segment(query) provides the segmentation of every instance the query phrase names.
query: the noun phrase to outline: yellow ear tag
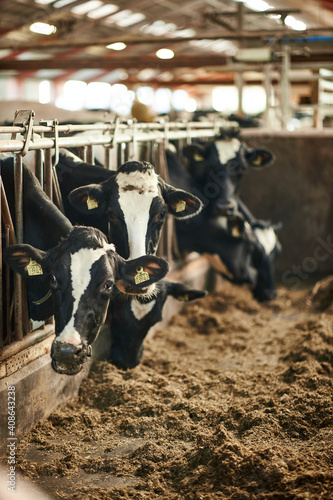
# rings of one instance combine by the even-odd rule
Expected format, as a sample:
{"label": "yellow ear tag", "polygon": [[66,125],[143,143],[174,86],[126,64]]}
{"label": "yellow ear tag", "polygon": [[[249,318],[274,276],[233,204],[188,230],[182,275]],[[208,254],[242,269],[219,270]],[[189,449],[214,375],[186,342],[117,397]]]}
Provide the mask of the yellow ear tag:
{"label": "yellow ear tag", "polygon": [[29,276],[42,275],[43,273],[42,266],[35,261],[31,259],[27,267],[27,271]]}
{"label": "yellow ear tag", "polygon": [[193,156],[194,161],[199,162],[204,161],[205,158],[201,155],[198,153],[194,153]]}
{"label": "yellow ear tag", "polygon": [[241,237],[241,232],[240,234],[239,226],[237,225],[232,227],[232,236],[236,237],[237,238]]}
{"label": "yellow ear tag", "polygon": [[150,276],[148,272],[144,272],[143,267],[139,267],[136,269],[137,273],[134,279],[135,279],[135,284],[139,284],[143,282],[148,281],[150,278]]}
{"label": "yellow ear tag", "polygon": [[189,296],[188,294],[184,294],[184,295],[177,296],[176,299],[179,301],[185,301],[183,302],[189,301]]}
{"label": "yellow ear tag", "polygon": [[256,159],[255,157],[255,160],[252,161],[252,164],[259,166],[262,164],[262,158],[259,154]]}
{"label": "yellow ear tag", "polygon": [[177,203],[175,211],[178,212],[184,211],[186,207],[186,202],[183,200],[181,200]]}
{"label": "yellow ear tag", "polygon": [[98,203],[96,199],[88,195],[87,201],[86,201],[88,209],[89,210],[90,210],[94,209],[98,207]]}

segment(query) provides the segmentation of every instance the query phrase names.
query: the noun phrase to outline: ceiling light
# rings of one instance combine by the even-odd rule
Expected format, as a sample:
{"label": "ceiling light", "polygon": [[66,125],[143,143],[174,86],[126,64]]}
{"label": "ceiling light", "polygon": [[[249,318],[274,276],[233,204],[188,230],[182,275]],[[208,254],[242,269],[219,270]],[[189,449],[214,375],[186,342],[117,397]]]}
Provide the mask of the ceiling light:
{"label": "ceiling light", "polygon": [[287,15],[285,19],[285,25],[286,25],[292,29],[295,30],[299,31],[306,30],[307,27],[306,24],[290,15]]}
{"label": "ceiling light", "polygon": [[73,7],[72,6],[71,12],[78,15],[84,15],[95,9],[99,8],[99,7],[103,6],[103,2],[99,0],[90,0],[90,1],[79,4]]}
{"label": "ceiling light", "polygon": [[57,30],[56,26],[45,23],[39,22],[38,22],[31,24],[29,30],[35,33],[46,35],[50,35],[56,32]]}
{"label": "ceiling light", "polygon": [[131,26],[135,24],[144,20],[145,19],[145,15],[141,13],[133,13],[115,23],[118,24],[116,25],[123,27]]}
{"label": "ceiling light", "polygon": [[104,4],[104,5],[90,12],[86,15],[90,18],[94,19],[98,19],[104,17],[105,17],[114,13],[119,9],[119,7],[113,4]]}
{"label": "ceiling light", "polygon": [[156,52],[156,56],[161,59],[171,59],[174,57],[174,53],[171,49],[163,48],[161,49],[160,49]]}
{"label": "ceiling light", "polygon": [[263,0],[246,0],[245,2],[245,6],[252,10],[259,11],[264,11],[272,7],[271,6],[266,2]]}
{"label": "ceiling light", "polygon": [[118,51],[124,50],[127,46],[125,43],[121,42],[116,42],[111,44],[107,46],[106,47],[106,48]]}
{"label": "ceiling light", "polygon": [[52,7],[57,8],[61,8],[74,2],[76,0],[59,0],[54,3],[53,3]]}

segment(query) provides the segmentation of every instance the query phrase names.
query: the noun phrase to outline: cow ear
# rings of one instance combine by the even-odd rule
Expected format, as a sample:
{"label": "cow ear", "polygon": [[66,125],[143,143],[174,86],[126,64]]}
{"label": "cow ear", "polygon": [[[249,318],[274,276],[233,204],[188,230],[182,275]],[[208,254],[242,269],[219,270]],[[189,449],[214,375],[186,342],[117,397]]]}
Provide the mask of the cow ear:
{"label": "cow ear", "polygon": [[184,156],[195,162],[201,162],[206,160],[206,155],[205,157],[206,152],[206,148],[199,144],[190,144],[192,145],[188,145],[183,148],[183,152]]}
{"label": "cow ear", "polygon": [[77,188],[70,192],[68,198],[72,206],[78,211],[85,214],[101,215],[106,212],[107,204],[108,201],[106,192],[100,184],[91,184]]}
{"label": "cow ear", "polygon": [[207,295],[207,291],[201,290],[192,289],[185,285],[179,283],[167,282],[167,289],[168,295],[170,295],[176,299],[180,301],[185,301],[183,302],[191,301],[205,297]]}
{"label": "cow ear", "polygon": [[182,190],[176,189],[169,185],[164,183],[162,191],[163,198],[167,204],[169,213],[171,213],[175,218],[180,219],[186,219],[192,217],[196,215],[202,210],[203,204],[200,199],[188,192]]}
{"label": "cow ear", "polygon": [[246,159],[250,166],[255,167],[265,167],[269,166],[274,162],[275,158],[273,154],[266,150],[260,149],[256,149],[246,154]]}
{"label": "cow ear", "polygon": [[12,245],[5,248],[3,254],[4,262],[16,272],[24,277],[43,275],[45,271],[44,265],[46,253],[31,246],[26,244],[21,244],[19,245]]}
{"label": "cow ear", "polygon": [[154,256],[147,255],[127,261],[121,261],[118,271],[118,278],[122,280],[124,284],[139,288],[145,288],[154,283],[162,279],[167,273],[169,269],[168,263],[164,259]]}

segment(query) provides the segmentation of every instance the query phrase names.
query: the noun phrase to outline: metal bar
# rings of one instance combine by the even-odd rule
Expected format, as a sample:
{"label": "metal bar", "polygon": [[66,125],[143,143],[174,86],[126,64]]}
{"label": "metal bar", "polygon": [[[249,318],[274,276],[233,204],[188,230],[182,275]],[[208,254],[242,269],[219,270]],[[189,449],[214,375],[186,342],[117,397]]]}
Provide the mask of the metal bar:
{"label": "metal bar", "polygon": [[110,148],[105,148],[104,165],[105,168],[109,170],[111,170],[111,152]]}
{"label": "metal bar", "polygon": [[83,145],[78,148],[78,155],[82,161],[86,163],[87,161],[86,147],[87,146]]}
{"label": "metal bar", "polygon": [[[3,263],[2,254],[2,207],[1,209],[2,201],[2,188],[0,191],[0,304],[2,312],[4,309],[4,305],[3,282],[3,268],[2,261]],[[0,355],[3,349],[4,341],[5,334],[4,329],[3,314],[0,314]],[[1,169],[0,167],[0,181],[2,187]]]}
{"label": "metal bar", "polygon": [[[8,204],[7,199],[1,177],[0,176],[0,181],[1,187],[0,191],[1,203],[1,208],[0,206],[2,220],[4,224],[5,232],[5,246],[11,245],[16,243],[16,240],[14,228]],[[2,300],[6,299],[3,310],[7,309],[6,310],[6,335],[3,331],[3,344],[10,342],[12,338],[13,334],[11,324],[11,318],[12,314],[11,301],[10,278],[10,270],[7,265],[5,268],[6,288]],[[3,316],[1,314],[2,323],[3,327]],[[0,225],[1,223],[1,217],[0,219]]]}
{"label": "metal bar", "polygon": [[271,75],[270,66],[269,64],[265,66],[264,75],[264,86],[266,97],[266,106],[264,111],[263,120],[265,126],[268,127],[269,125],[269,112],[271,108]]}
{"label": "metal bar", "polygon": [[[15,155],[14,162],[14,173],[15,195],[15,220],[16,238],[18,243],[23,243],[23,210],[22,206],[23,192],[23,164],[21,155]],[[23,337],[23,323],[22,319],[23,315],[23,305],[22,301],[23,289],[23,279],[18,273],[14,273],[14,288],[15,292],[14,303],[14,314],[15,334],[16,340],[21,340]]]}
{"label": "metal bar", "polygon": [[[181,38],[181,42],[183,43],[204,38],[208,40],[227,39],[239,39],[240,36],[246,39],[260,38],[267,36],[271,37],[277,35],[288,34],[288,36],[299,37],[299,32],[295,33],[291,30],[286,31],[283,29],[279,28],[274,30],[259,30],[243,31],[239,34],[221,33],[213,35],[199,35],[183,38]],[[46,48],[59,48],[63,47],[68,48],[68,41],[64,39],[40,41],[38,44],[9,42],[0,44],[0,49],[31,50],[42,50]],[[149,37],[137,37],[129,36],[127,37],[122,37],[122,41],[127,45],[144,44],[164,44],[167,39],[168,44],[175,43],[179,44],[179,37],[158,38],[153,36]],[[119,37],[113,37],[90,40],[73,40],[69,43],[72,48],[77,47],[104,46],[119,41]],[[331,32],[333,28],[329,27],[308,28],[302,32],[302,36],[306,36],[308,33],[323,32]],[[90,63],[93,63],[94,60],[90,58]],[[12,61],[15,63],[23,61]],[[109,60],[112,58],[103,58]],[[10,61],[2,61],[5,63]],[[137,59],[132,59],[137,61]]]}
{"label": "metal bar", "polygon": [[41,150],[37,150],[35,154],[35,174],[40,183],[41,186],[43,186],[43,151]]}
{"label": "metal bar", "polygon": [[88,145],[86,149],[86,159],[87,163],[91,164],[92,166],[95,162],[94,161],[93,149],[93,147],[92,145]]}
{"label": "metal bar", "polygon": [[[11,324],[11,301],[10,278],[10,269],[7,265],[5,270],[6,278],[6,289],[5,293],[6,299],[6,334],[4,337],[4,342],[10,343],[12,339],[13,335]],[[9,233],[10,229],[8,225],[5,225],[5,240],[6,246],[8,246],[10,239]]]}
{"label": "metal bar", "polygon": [[52,178],[52,153],[51,149],[46,149],[45,152],[44,174],[44,190],[46,194],[51,200],[53,199]]}

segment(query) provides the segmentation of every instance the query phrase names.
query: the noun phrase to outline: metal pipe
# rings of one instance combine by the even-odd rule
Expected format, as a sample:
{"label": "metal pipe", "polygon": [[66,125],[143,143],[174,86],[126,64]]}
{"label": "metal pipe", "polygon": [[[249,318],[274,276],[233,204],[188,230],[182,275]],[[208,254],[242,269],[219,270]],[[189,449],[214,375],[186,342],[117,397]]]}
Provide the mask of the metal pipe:
{"label": "metal pipe", "polygon": [[46,149],[45,152],[44,174],[44,190],[46,194],[51,200],[53,199],[52,178],[52,154],[51,149]]}
{"label": "metal pipe", "polygon": [[[23,195],[23,169],[22,156],[18,154],[14,158],[14,173],[15,195],[15,220],[16,238],[18,243],[23,243],[23,209],[22,205]],[[14,319],[16,340],[21,340],[23,337],[23,305],[22,301],[23,291],[23,281],[21,276],[16,272],[14,275],[14,287],[15,291],[14,306],[15,315]]]}
{"label": "metal pipe", "polygon": [[[1,207],[2,203],[2,192],[1,194],[2,188],[0,191],[0,304],[2,312],[4,310],[3,295],[3,268],[2,261],[3,263],[2,254],[2,233],[1,229],[2,223],[2,211]],[[5,335],[3,325],[3,314],[0,314],[0,355],[2,351],[4,343],[4,337]],[[0,172],[0,181],[2,187],[1,169]]]}

